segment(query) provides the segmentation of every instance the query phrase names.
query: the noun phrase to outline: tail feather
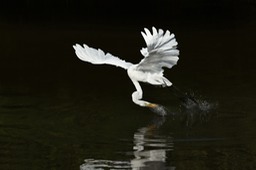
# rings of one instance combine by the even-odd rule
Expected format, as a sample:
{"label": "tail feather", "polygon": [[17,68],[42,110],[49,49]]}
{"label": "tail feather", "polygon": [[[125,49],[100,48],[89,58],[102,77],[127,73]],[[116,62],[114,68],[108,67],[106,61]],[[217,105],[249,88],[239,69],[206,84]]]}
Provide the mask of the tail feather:
{"label": "tail feather", "polygon": [[164,84],[169,87],[173,85],[172,84],[167,78],[163,77]]}

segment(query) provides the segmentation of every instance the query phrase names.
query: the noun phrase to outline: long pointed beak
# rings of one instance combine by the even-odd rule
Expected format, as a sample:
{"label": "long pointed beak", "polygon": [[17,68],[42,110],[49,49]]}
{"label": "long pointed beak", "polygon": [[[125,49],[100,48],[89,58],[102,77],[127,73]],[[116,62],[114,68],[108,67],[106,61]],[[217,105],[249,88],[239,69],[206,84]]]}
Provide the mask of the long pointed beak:
{"label": "long pointed beak", "polygon": [[153,108],[159,107],[158,106],[158,104],[150,103],[146,105],[146,107]]}

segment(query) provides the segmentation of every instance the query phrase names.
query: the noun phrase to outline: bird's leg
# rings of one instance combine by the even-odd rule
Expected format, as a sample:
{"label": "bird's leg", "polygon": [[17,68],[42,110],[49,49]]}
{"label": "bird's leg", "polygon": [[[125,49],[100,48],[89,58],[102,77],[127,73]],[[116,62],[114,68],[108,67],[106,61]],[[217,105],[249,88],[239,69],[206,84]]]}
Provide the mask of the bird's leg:
{"label": "bird's leg", "polygon": [[181,101],[183,103],[186,105],[196,105],[198,106],[199,104],[197,100],[192,96],[183,92],[175,86],[173,85],[169,87],[172,87],[168,89],[172,90],[173,94],[178,97]]}

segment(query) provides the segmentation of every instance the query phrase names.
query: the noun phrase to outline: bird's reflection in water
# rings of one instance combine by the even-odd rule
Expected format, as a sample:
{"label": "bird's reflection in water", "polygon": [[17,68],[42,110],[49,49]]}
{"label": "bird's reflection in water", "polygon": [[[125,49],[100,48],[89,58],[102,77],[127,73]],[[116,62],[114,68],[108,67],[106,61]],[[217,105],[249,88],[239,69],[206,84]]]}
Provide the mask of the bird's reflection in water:
{"label": "bird's reflection in water", "polygon": [[156,170],[165,169],[174,170],[176,167],[172,166],[167,167],[166,162],[167,158],[167,154],[173,150],[173,138],[170,136],[160,135],[159,128],[163,125],[165,121],[165,117],[156,116],[153,120],[148,126],[140,128],[134,133],[133,140],[133,150],[131,153],[134,158],[129,161],[122,161],[104,160],[86,159],[84,164],[80,165],[80,170],[106,169],[122,169],[143,170]]}
{"label": "bird's reflection in water", "polygon": [[[129,156],[132,155],[132,159],[113,161],[115,160],[104,160],[86,159],[84,164],[80,166],[80,170],[105,169],[121,169],[144,170],[159,170],[163,169],[174,170],[177,168],[172,164],[171,158],[167,156],[171,154],[174,146],[172,134],[162,134],[160,129],[165,122],[168,117],[169,121],[171,117],[174,122],[180,122],[183,126],[191,128],[198,122],[207,122],[212,116],[211,111],[217,108],[218,104],[214,103],[210,103],[204,100],[197,100],[198,102],[196,106],[193,102],[192,104],[187,102],[177,114],[173,114],[166,116],[155,116],[149,125],[141,128],[138,128],[134,134],[132,139],[133,145],[132,151],[128,153]],[[188,138],[184,139],[177,139],[174,141],[207,141],[220,140],[220,138],[205,138],[193,139]]]}
{"label": "bird's reflection in water", "polygon": [[134,148],[133,146],[134,151],[133,153],[135,158],[131,160],[131,166],[133,170],[151,170],[168,169],[173,170],[176,168],[174,167],[166,167],[167,152],[169,152],[173,150],[173,138],[159,135],[158,130],[163,124],[165,121],[165,117],[156,117],[153,121],[153,123],[148,126],[138,129],[138,130],[134,135]]}

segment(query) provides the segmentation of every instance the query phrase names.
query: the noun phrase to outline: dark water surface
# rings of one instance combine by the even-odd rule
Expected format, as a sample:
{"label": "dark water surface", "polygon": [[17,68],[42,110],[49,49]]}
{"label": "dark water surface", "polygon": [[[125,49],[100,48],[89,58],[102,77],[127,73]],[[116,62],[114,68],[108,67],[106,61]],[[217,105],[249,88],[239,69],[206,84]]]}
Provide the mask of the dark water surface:
{"label": "dark water surface", "polygon": [[208,169],[221,170],[241,170],[256,169],[256,135],[255,60],[256,28],[254,24],[247,24],[241,26],[217,28],[202,27],[198,26],[189,30],[185,28],[173,28],[177,38],[181,52],[179,63],[171,70],[165,70],[166,77],[182,90],[191,93],[202,105],[201,109],[184,107],[171,92],[165,89],[143,85],[146,100],[163,104],[173,115],[163,117],[159,116],[147,109],[136,106],[131,100],[131,94],[135,90],[125,71],[119,68],[108,66],[95,66],[79,61],[76,57],[72,48],[73,43],[84,43],[107,51],[121,58],[135,63],[141,60],[139,49],[145,45],[139,32],[142,28],[130,27],[95,29],[93,25],[83,29],[73,28],[60,28],[56,27],[44,28],[26,25],[2,25],[0,32],[1,43],[0,50],[1,62],[0,74],[1,78],[0,87],[0,169],[136,169],[204,170]]}

